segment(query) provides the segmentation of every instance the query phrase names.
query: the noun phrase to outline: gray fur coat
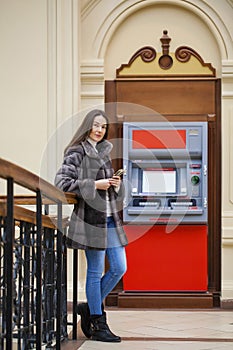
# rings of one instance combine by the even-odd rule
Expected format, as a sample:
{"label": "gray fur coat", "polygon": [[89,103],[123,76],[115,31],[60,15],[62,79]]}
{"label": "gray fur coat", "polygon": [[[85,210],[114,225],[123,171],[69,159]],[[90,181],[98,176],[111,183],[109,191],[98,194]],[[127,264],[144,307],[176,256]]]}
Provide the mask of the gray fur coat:
{"label": "gray fur coat", "polygon": [[[55,178],[55,185],[63,191],[76,193],[79,202],[75,205],[71,216],[68,233],[67,242],[68,247],[82,249],[90,248],[95,249],[104,249],[107,247],[106,204],[106,190],[95,190],[95,180],[112,177],[113,171],[110,155],[112,148],[112,144],[106,140],[97,144],[98,154],[87,140],[74,147],[69,148],[64,157],[63,163],[61,167],[58,171]],[[120,242],[123,246],[127,245],[127,238],[123,228],[119,215],[120,205],[122,205],[124,192],[122,186],[117,194],[112,186],[108,190],[110,204]]]}

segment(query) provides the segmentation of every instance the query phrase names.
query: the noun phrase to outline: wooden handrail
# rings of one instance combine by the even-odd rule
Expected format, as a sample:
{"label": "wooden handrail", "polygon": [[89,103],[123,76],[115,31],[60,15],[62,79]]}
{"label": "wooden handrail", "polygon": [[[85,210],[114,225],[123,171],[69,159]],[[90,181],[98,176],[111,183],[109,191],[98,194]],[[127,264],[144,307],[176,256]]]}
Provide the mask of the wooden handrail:
{"label": "wooden handrail", "polygon": [[[21,205],[36,205],[36,195],[32,194],[33,195],[25,194],[16,194],[18,195],[14,195],[14,204]],[[66,199],[63,203],[64,204],[73,204],[77,203],[77,198],[75,194],[75,193],[66,192],[64,195]],[[54,204],[54,201],[47,198],[42,195],[42,203],[45,204]],[[6,202],[7,198],[7,196],[5,195],[0,195],[0,203],[3,202],[3,203]]]}
{"label": "wooden handrail", "polygon": [[[14,211],[13,209],[14,215],[14,219],[17,221],[23,221],[29,223],[31,223],[36,225],[36,212],[16,205],[14,205]],[[57,218],[54,216],[46,215],[42,215],[42,226],[48,228],[57,229]],[[4,217],[8,216],[7,215],[7,208],[6,203],[0,203],[0,215]],[[68,226],[68,217],[64,217],[62,220],[62,227],[64,228]]]}
{"label": "wooden handrail", "polygon": [[[69,197],[69,204],[76,203],[75,194],[70,194],[68,195],[63,192],[50,183],[29,171],[21,167],[2,158],[0,158],[0,177],[5,179],[9,178],[13,178],[15,183],[34,192],[41,191],[42,196],[49,199],[54,202],[61,202],[66,204]],[[71,201],[74,200],[74,202]]]}

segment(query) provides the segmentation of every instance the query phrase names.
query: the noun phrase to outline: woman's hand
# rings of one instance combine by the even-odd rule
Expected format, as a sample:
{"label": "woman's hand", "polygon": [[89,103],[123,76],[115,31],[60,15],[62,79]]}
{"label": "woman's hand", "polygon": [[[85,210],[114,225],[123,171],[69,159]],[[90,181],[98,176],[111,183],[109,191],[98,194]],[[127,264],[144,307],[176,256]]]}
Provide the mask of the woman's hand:
{"label": "woman's hand", "polygon": [[111,186],[110,179],[99,179],[101,180],[97,180],[96,179],[95,184],[96,189],[102,190],[106,190]]}
{"label": "woman's hand", "polygon": [[118,176],[113,176],[113,177],[108,179],[104,179],[96,180],[95,183],[96,189],[103,190],[107,190],[111,185],[115,187],[115,188],[119,187],[121,182],[121,178]]}
{"label": "woman's hand", "polygon": [[114,186],[115,187],[119,187],[121,182],[121,178],[118,176],[113,175],[113,177],[109,179],[110,185]]}

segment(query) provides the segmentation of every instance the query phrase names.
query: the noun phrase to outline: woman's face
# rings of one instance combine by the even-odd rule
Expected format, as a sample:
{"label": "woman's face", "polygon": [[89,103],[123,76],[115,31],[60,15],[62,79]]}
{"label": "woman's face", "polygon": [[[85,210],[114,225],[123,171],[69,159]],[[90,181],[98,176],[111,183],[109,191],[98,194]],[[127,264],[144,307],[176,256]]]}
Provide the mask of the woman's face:
{"label": "woman's face", "polygon": [[89,136],[92,140],[96,142],[100,142],[103,138],[106,132],[107,126],[107,122],[105,118],[101,115],[99,115],[95,117],[93,122],[92,129]]}

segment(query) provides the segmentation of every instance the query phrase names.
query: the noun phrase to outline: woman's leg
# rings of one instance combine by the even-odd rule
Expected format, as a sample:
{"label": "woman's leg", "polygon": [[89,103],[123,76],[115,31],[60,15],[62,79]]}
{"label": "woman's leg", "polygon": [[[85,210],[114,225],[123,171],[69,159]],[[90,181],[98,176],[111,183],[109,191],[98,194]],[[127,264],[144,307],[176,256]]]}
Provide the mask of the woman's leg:
{"label": "woman's leg", "polygon": [[[124,274],[126,270],[126,260],[125,249],[121,246],[117,246],[119,247],[107,248],[106,252],[101,250],[86,250],[87,267],[86,288],[86,294],[91,316],[92,315],[101,315],[102,313],[101,305],[106,297],[112,290],[119,281]],[[104,270],[105,258],[105,253],[108,259],[109,265],[109,270],[102,276]]]}
{"label": "woman's leg", "polygon": [[102,278],[101,283],[101,293],[102,303],[106,297],[113,289],[120,280],[126,271],[126,259],[125,248],[121,246],[117,247],[109,248],[107,248],[106,253],[108,260],[109,264],[109,268]]}
{"label": "woman's leg", "polygon": [[85,251],[87,261],[87,265],[86,288],[86,294],[89,307],[91,315],[102,315],[102,311],[101,307],[102,301],[102,290],[101,283],[102,275],[104,270],[105,258],[105,250],[99,250],[89,249]]}
{"label": "woman's leg", "polygon": [[[106,342],[120,342],[121,338],[110,331],[106,321],[106,313],[102,309],[102,302],[103,298],[102,293],[102,288],[103,278],[101,278],[104,269],[105,255],[105,251],[91,250],[86,251],[87,264],[87,268],[86,291],[87,299],[90,311],[90,331],[85,333],[91,336],[92,340],[96,340]],[[83,329],[87,328],[88,319],[83,320]]]}
{"label": "woman's leg", "polygon": [[126,259],[125,248],[121,246],[115,226],[115,223],[113,217],[108,217],[107,225],[108,231],[108,247],[106,250],[106,254],[108,259],[109,265],[109,269],[102,278],[101,284],[101,288],[102,302],[108,294],[112,291],[115,286],[119,281],[126,271]]}

